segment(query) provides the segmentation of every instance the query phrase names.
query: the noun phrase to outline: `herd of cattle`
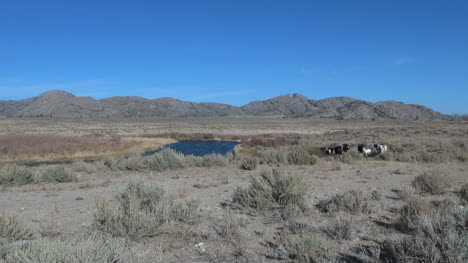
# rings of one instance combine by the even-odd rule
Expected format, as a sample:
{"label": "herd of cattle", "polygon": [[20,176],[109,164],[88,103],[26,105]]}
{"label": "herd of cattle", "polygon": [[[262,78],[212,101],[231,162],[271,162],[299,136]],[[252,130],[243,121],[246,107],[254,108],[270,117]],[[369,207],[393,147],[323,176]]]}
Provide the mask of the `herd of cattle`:
{"label": "herd of cattle", "polygon": [[[328,147],[322,147],[321,150],[324,154],[329,155],[334,155],[332,154],[341,155],[350,150],[351,148],[349,144],[343,144],[342,146]],[[359,144],[357,147],[359,153],[363,154],[366,158],[373,153],[372,149],[370,148],[365,148],[367,147],[363,144]],[[374,148],[374,153],[379,154],[380,154],[384,153],[388,151],[388,146],[383,144],[375,144],[373,148]]]}

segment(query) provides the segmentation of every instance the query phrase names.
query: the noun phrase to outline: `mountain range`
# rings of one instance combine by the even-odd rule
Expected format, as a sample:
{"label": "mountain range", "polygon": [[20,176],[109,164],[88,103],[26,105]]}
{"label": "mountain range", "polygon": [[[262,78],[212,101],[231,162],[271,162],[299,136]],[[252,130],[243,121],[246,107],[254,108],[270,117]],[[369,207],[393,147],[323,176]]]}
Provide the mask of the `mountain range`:
{"label": "mountain range", "polygon": [[135,96],[115,97],[96,99],[89,97],[76,96],[68,92],[59,90],[50,90],[38,96],[17,101],[11,100],[0,100],[0,117],[7,118],[11,117],[18,118],[52,118],[75,119],[138,119],[164,117],[267,117],[286,118],[313,118],[371,120],[444,120],[450,117],[424,106],[393,101],[385,101],[373,103],[348,97],[336,97],[317,100],[310,99],[300,94],[288,94],[261,101],[254,101],[240,107],[218,103],[195,103],[166,97],[153,100]]}

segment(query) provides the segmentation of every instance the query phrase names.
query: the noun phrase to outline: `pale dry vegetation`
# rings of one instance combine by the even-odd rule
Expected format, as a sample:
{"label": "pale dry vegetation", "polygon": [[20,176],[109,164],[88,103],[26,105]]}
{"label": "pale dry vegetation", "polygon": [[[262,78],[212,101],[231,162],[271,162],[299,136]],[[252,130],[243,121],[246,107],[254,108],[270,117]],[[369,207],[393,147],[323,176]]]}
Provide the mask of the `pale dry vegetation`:
{"label": "pale dry vegetation", "polygon": [[59,161],[65,161],[73,159],[94,159],[112,156],[124,155],[138,152],[142,153],[146,151],[154,150],[159,148],[163,145],[175,141],[171,139],[157,138],[130,138],[118,136],[70,136],[48,135],[31,135],[5,134],[0,136],[0,162],[11,162],[9,161],[28,163],[26,162]]}
{"label": "pale dry vegetation", "polygon": [[270,169],[261,171],[258,175],[251,176],[250,185],[246,188],[239,187],[235,191],[232,198],[232,203],[236,206],[246,209],[251,209],[258,212],[266,212],[275,209],[285,209],[292,206],[296,207],[301,211],[305,211],[307,208],[305,197],[308,190],[308,185],[302,177],[295,175],[288,174],[280,169]]}
{"label": "pale dry vegetation", "polygon": [[128,184],[124,190],[116,195],[116,201],[105,201],[98,203],[92,228],[100,232],[108,233],[114,237],[121,237],[136,241],[149,238],[156,236],[164,231],[167,231],[177,223],[189,223],[196,219],[198,210],[198,205],[196,201],[190,201],[188,202],[177,200],[172,196],[167,194],[163,189],[156,185],[152,184],[146,184],[141,181],[135,181]]}

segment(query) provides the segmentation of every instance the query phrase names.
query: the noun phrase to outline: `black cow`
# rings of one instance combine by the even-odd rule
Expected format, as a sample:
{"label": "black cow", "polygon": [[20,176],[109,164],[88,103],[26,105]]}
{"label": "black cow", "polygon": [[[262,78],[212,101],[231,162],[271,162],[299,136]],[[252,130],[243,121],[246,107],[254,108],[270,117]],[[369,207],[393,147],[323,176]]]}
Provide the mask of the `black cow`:
{"label": "black cow", "polygon": [[363,153],[364,152],[363,148],[364,150],[365,146],[364,144],[359,144],[358,147],[358,151],[359,153]]}
{"label": "black cow", "polygon": [[346,152],[350,150],[351,149],[349,144],[343,144],[343,152]]}
{"label": "black cow", "polygon": [[334,148],[335,154],[337,154],[342,155],[343,153],[343,147],[341,146],[337,146]]}

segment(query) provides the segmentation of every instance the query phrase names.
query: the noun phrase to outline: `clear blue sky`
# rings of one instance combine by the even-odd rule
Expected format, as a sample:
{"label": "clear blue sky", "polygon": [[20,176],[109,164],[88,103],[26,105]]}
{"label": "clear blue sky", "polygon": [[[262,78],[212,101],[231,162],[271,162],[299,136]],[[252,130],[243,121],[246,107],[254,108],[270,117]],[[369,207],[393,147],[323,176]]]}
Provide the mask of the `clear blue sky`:
{"label": "clear blue sky", "polygon": [[447,1],[432,0],[416,1],[285,1],[224,0],[150,1],[26,1],[3,1],[0,5],[0,99],[18,99],[37,95],[49,89],[63,89],[75,94],[100,98],[118,95],[132,95],[154,98],[168,96],[191,101],[214,101],[238,105],[287,93],[300,93],[314,99],[336,96],[346,96],[373,101],[392,100],[423,104],[445,113],[468,113],[468,1],[459,0]]}

